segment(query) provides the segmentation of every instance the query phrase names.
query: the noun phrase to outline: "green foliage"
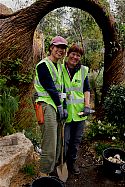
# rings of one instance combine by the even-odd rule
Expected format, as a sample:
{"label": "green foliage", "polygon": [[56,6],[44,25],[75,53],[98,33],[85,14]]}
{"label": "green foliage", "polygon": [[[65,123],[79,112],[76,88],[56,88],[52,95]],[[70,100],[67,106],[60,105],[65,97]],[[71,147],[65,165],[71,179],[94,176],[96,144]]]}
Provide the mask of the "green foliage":
{"label": "green foliage", "polygon": [[10,134],[14,132],[15,131],[13,126],[13,122],[15,114],[18,109],[18,97],[14,97],[14,92],[18,91],[13,87],[9,87],[11,88],[6,87],[6,79],[0,79],[0,88],[1,92],[0,99],[0,121],[1,125],[0,132],[1,130],[0,134],[5,135],[8,133]]}
{"label": "green foliage", "polygon": [[108,1],[106,0],[100,0],[99,3],[102,7],[103,9],[104,7],[107,11],[107,15],[110,10],[110,5]]}
{"label": "green foliage", "polygon": [[99,142],[95,143],[94,150],[95,148],[96,153],[98,156],[102,156],[103,151],[108,148],[115,147],[115,148],[124,149],[125,147],[124,142],[115,141],[105,142],[101,141],[103,142]]}
{"label": "green foliage", "polygon": [[124,49],[125,45],[125,0],[114,0],[115,2],[116,8],[116,12],[114,13],[114,17],[115,15],[117,25],[118,31],[120,38],[121,41],[120,41]]}
{"label": "green foliage", "polygon": [[112,126],[111,123],[109,123],[105,121],[101,122],[100,120],[98,121],[94,120],[96,121],[94,121],[88,125],[88,129],[86,134],[87,138],[91,140],[94,139],[112,139],[112,137],[117,137],[118,130],[116,126]]}
{"label": "green foliage", "polygon": [[32,82],[33,78],[33,71],[34,70],[23,73],[22,72],[22,60],[17,58],[16,60],[13,60],[9,58],[3,60],[1,66],[2,73],[0,81],[1,94],[0,99],[1,107],[0,105],[1,119],[0,118],[1,123],[0,134],[5,135],[8,133],[10,134],[20,130],[21,126],[22,125],[16,124],[16,116],[15,118],[16,113],[18,110],[18,106],[20,91],[24,86],[28,85]]}
{"label": "green foliage", "polygon": [[51,36],[45,36],[45,42],[44,40],[45,44],[45,51],[47,55],[49,55],[48,52],[48,50],[50,45],[50,41],[51,41],[53,37]]}
{"label": "green foliage", "polygon": [[43,31],[42,32],[44,33],[45,43],[45,50],[46,54],[48,52],[48,48],[50,44],[51,39],[55,36],[58,35],[60,35],[66,38],[67,38],[67,35],[65,33],[65,27],[63,23],[66,15],[65,16],[66,10],[63,6],[62,8],[55,9],[55,10],[48,13],[45,17],[41,19],[39,26],[38,24],[38,29]]}
{"label": "green foliage", "polygon": [[[86,65],[90,68],[96,70],[100,68],[100,64],[103,64],[103,60],[104,56],[103,51],[104,45],[103,40],[102,33],[93,17],[91,15],[84,11],[76,8],[67,7],[64,7],[56,9],[48,14],[42,19],[38,28],[41,29],[44,34],[45,42],[45,50],[47,53],[50,40],[56,35],[61,35],[67,39],[69,43],[69,47],[72,43],[77,43],[81,46],[85,48],[85,55],[81,61],[85,65]],[[101,4],[104,4],[105,1],[103,0]],[[105,5],[108,6],[108,4]]]}
{"label": "green foliage", "polygon": [[25,136],[29,139],[30,139],[34,146],[37,146],[35,145],[40,146],[41,142],[41,134],[40,127],[35,124],[34,128],[32,125],[31,127],[26,129],[25,134]]}
{"label": "green foliage", "polygon": [[95,108],[97,108],[101,100],[101,92],[103,84],[103,69],[105,68],[100,67],[100,70],[96,71],[91,71],[89,74],[89,79],[90,83],[91,93],[94,93],[94,102]]}
{"label": "green foliage", "polygon": [[[69,22],[69,27],[67,31],[69,34],[70,38],[69,38],[71,42],[73,42],[77,43],[83,47],[84,45],[85,50],[85,54],[84,59],[81,60],[84,64],[85,65],[92,69],[96,70],[99,69],[100,63],[104,62],[103,61],[103,45],[104,47],[103,41],[102,34],[96,22],[90,14],[79,9],[70,8],[69,10],[70,20],[72,20],[73,21]],[[75,38],[74,36],[75,34]]]}
{"label": "green foliage", "polygon": [[22,168],[22,172],[30,176],[34,176],[36,173],[35,169],[35,165],[33,164],[27,164]]}
{"label": "green foliage", "polygon": [[98,156],[102,155],[103,151],[108,148],[111,147],[111,144],[109,143],[97,142],[99,143],[96,143],[94,148],[95,148],[96,153]]}
{"label": "green foliage", "polygon": [[2,63],[1,67],[2,71],[2,78],[5,78],[6,79],[6,83],[8,87],[12,86],[14,85],[18,87],[20,83],[31,83],[33,79],[33,71],[29,71],[26,73],[27,72],[23,73],[21,72],[23,71],[21,71],[23,67],[22,66],[22,60],[17,58],[18,59],[14,60],[7,58],[9,59],[5,59]]}
{"label": "green foliage", "polygon": [[109,90],[106,97],[105,96],[104,105],[105,113],[108,120],[112,125],[117,126],[117,129],[119,129],[119,134],[120,136],[124,136],[125,130],[125,85],[112,85]]}
{"label": "green foliage", "polygon": [[118,32],[120,40],[120,44],[124,49],[125,45],[125,23],[121,23],[119,20],[117,23]]}

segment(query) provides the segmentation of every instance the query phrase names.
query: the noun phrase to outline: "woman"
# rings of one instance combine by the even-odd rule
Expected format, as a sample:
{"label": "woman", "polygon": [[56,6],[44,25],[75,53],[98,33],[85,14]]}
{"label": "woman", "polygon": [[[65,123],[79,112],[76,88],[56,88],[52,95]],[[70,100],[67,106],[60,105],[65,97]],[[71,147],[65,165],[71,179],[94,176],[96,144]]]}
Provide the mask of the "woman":
{"label": "woman", "polygon": [[60,36],[55,36],[52,40],[49,47],[49,56],[40,61],[36,66],[36,73],[35,82],[34,86],[37,93],[38,97],[35,102],[41,103],[44,114],[44,121],[42,125],[41,124],[42,138],[42,142],[41,147],[42,151],[41,158],[41,168],[40,168],[42,175],[45,175],[51,173],[54,169],[55,164],[58,159],[60,154],[59,137],[60,131],[59,124],[57,121],[57,112],[58,114],[58,120],[62,120],[64,116],[64,113],[62,104],[63,100],[62,95],[63,89],[63,85],[62,70],[61,65],[59,62],[65,55],[66,54],[67,42],[64,38]]}
{"label": "woman", "polygon": [[[90,89],[88,79],[88,67],[81,65],[80,61],[82,56],[84,55],[84,50],[76,44],[73,44],[69,49],[67,53],[67,58],[68,58],[63,67],[64,81],[66,93],[66,99],[68,115],[65,126],[65,149],[67,164],[68,169],[71,173],[76,174],[80,174],[80,170],[76,164],[77,154],[78,148],[82,138],[83,134],[83,128],[85,123],[86,115],[88,115],[90,111],[90,102],[89,104],[90,98]],[[79,114],[82,111],[84,111],[85,116],[80,118]]]}

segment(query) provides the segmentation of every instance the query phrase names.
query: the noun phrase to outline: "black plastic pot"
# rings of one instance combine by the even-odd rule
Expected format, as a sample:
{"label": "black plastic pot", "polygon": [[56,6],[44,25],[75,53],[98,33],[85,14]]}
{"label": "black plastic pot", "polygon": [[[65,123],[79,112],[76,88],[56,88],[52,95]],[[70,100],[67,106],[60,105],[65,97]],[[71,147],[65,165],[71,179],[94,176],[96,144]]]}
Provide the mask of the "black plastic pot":
{"label": "black plastic pot", "polygon": [[64,183],[59,179],[56,177],[51,176],[47,177],[42,177],[38,179],[37,179],[32,183],[31,187],[64,187]]}
{"label": "black plastic pot", "polygon": [[121,159],[124,161],[125,161],[125,151],[122,150],[117,148],[107,148],[109,149],[105,149],[103,152],[103,162],[104,170],[106,173],[115,174],[121,175],[122,171],[121,172],[121,168],[123,164],[124,163],[114,163],[108,160],[109,157],[113,157],[117,154],[119,154]]}
{"label": "black plastic pot", "polygon": [[124,163],[121,167],[122,176],[125,178],[125,165]]}

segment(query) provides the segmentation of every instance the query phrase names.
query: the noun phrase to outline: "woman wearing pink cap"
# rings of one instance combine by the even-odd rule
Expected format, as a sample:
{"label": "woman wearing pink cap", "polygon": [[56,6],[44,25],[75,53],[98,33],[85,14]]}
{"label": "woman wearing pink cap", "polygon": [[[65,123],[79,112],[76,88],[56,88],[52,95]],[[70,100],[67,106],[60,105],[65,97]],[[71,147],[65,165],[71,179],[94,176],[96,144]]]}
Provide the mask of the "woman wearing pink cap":
{"label": "woman wearing pink cap", "polygon": [[41,166],[40,170],[43,175],[49,174],[50,173],[54,170],[55,164],[59,157],[60,153],[60,144],[59,142],[60,138],[59,134],[60,130],[60,126],[58,122],[57,121],[57,116],[59,121],[60,121],[67,117],[67,112],[63,103],[63,91],[63,81],[61,64],[59,62],[65,55],[66,54],[67,42],[64,38],[60,36],[55,36],[52,40],[49,47],[49,56],[40,61],[36,66],[36,73],[34,86],[38,96],[35,102],[39,103],[42,107],[44,115],[44,120],[43,124],[41,124],[42,137],[41,150],[42,148],[41,159]]}

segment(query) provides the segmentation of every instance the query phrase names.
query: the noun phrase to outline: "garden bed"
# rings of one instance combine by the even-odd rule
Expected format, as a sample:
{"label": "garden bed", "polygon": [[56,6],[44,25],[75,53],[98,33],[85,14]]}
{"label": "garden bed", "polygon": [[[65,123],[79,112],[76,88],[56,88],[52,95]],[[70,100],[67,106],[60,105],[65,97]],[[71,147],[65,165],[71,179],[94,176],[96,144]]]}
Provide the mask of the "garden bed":
{"label": "garden bed", "polygon": [[[78,159],[77,161],[80,168],[81,173],[79,176],[75,176],[69,173],[69,177],[66,183],[66,187],[101,187],[99,186],[110,187],[108,186],[115,187],[120,186],[125,186],[125,179],[119,176],[107,176],[106,173],[104,173],[103,169],[102,160],[101,156],[97,156],[97,155],[94,148],[99,142],[95,141],[91,142],[91,143],[85,140],[83,140],[80,146],[79,152]],[[12,183],[11,187],[30,187],[30,185],[34,179],[38,177],[36,176],[30,176],[21,172],[16,177],[12,182]],[[37,158],[35,161],[36,169],[38,169],[38,163]],[[104,145],[104,140],[103,143]],[[37,173],[38,175],[38,170]]]}

